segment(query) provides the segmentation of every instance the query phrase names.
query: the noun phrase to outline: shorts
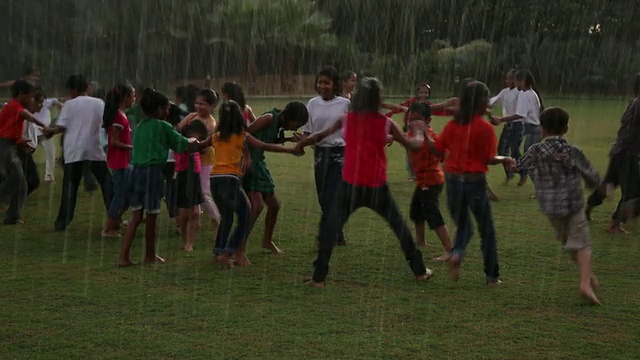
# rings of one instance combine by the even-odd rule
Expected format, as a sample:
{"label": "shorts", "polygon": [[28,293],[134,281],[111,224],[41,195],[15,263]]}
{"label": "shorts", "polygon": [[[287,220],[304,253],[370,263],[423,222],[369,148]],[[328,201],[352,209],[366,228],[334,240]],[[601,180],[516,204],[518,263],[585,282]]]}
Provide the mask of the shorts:
{"label": "shorts", "polygon": [[145,210],[150,214],[159,214],[161,202],[164,194],[164,186],[163,165],[151,165],[142,167],[134,166],[131,171],[131,175],[129,183],[129,205],[132,211]]}
{"label": "shorts", "polygon": [[443,189],[443,185],[434,185],[426,188],[416,187],[410,205],[410,219],[415,223],[425,223],[426,221],[432,231],[446,224],[441,213],[439,199]]}
{"label": "shorts", "polygon": [[275,185],[273,180],[264,160],[260,160],[258,161],[253,161],[251,171],[243,176],[243,185],[244,189],[247,193],[252,192],[257,192],[265,194],[273,194],[275,191]]}
{"label": "shorts", "polygon": [[177,207],[180,209],[189,209],[195,206],[197,206],[203,203],[203,193],[199,174],[188,170],[186,170],[177,172],[176,180],[177,192]]}
{"label": "shorts", "polygon": [[557,239],[561,242],[567,251],[576,251],[589,248],[591,247],[591,239],[588,221],[583,210],[571,215],[562,217],[548,216],[549,219],[555,231]]}

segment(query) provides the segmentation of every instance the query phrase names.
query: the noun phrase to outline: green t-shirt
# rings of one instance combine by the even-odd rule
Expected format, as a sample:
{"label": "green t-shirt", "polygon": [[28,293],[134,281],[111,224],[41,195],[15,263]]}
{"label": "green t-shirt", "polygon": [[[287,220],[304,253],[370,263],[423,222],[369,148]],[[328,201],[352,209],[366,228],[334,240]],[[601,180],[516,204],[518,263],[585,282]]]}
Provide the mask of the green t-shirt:
{"label": "green t-shirt", "polygon": [[[278,115],[281,111],[275,108],[270,111],[263,114],[272,114],[273,118],[272,122],[268,126],[254,134],[253,133],[253,137],[265,143],[276,143],[278,139],[282,126],[278,118]],[[252,161],[263,161],[265,158],[264,154],[264,150],[259,149],[250,147],[250,154],[251,152]]]}
{"label": "green t-shirt", "polygon": [[188,143],[188,139],[179,133],[166,121],[151,118],[142,120],[137,126],[137,129],[133,137],[132,146],[133,146],[132,157],[132,164],[137,166],[162,165],[166,163],[168,156],[168,152],[170,149],[178,153],[184,153],[187,149]]}

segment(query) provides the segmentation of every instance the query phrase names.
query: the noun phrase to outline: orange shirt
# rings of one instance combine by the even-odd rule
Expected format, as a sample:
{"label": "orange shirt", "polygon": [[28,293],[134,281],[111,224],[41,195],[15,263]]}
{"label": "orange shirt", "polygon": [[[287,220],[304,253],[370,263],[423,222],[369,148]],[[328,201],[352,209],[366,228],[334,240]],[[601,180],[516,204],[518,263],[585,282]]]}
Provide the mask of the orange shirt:
{"label": "orange shirt", "polygon": [[219,140],[219,134],[217,133],[213,135],[213,147],[215,150],[215,155],[214,166],[211,175],[234,175],[242,178],[242,171],[245,143],[248,135],[247,133],[237,134],[232,134],[230,138],[226,141]]}
{"label": "orange shirt", "polygon": [[[420,150],[415,152],[411,151],[409,153],[409,160],[414,172],[416,184],[419,187],[426,187],[444,184],[444,174],[440,165],[444,157],[436,155],[432,152],[426,141]],[[436,142],[439,137],[429,126],[428,131],[429,134]],[[409,132],[409,136],[413,137],[413,133]]]}
{"label": "orange shirt", "polygon": [[17,143],[22,141],[24,130],[24,119],[19,115],[24,109],[23,105],[16,99],[13,99],[5,105],[0,111],[0,138],[11,140]]}
{"label": "orange shirt", "polygon": [[465,125],[461,125],[452,120],[448,122],[435,144],[436,149],[442,153],[448,151],[449,155],[445,163],[445,171],[453,174],[476,173],[484,173],[488,172],[488,167],[487,162],[496,155],[497,140],[493,126],[480,115],[474,115],[470,123]]}

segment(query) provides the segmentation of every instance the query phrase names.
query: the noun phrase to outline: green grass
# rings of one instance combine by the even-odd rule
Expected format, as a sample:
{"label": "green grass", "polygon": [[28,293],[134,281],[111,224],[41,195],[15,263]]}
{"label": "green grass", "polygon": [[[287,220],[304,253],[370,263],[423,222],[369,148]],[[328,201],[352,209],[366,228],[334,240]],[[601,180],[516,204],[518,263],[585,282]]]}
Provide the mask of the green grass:
{"label": "green grass", "polygon": [[[415,284],[394,236],[383,221],[367,209],[356,213],[345,228],[349,244],[334,251],[327,288],[320,290],[302,286],[302,280],[311,273],[319,211],[313,183],[312,158],[270,154],[267,161],[276,181],[278,194],[283,204],[276,233],[277,243],[287,251],[282,257],[263,254],[259,248],[263,227],[261,220],[251,236],[249,254],[255,265],[230,271],[217,270],[211,263],[212,230],[206,225],[199,234],[194,255],[184,255],[165,212],[159,224],[158,252],[170,261],[164,265],[119,269],[115,267],[120,244],[117,240],[102,240],[99,235],[104,215],[99,196],[81,193],[75,219],[66,233],[52,232],[60,195],[61,172],[55,187],[45,183],[29,199],[25,211],[26,225],[0,228],[0,359],[119,359],[138,358],[161,359],[388,359],[392,358],[495,359],[630,359],[640,357],[640,288],[637,275],[640,250],[637,236],[613,236],[603,232],[616,201],[607,202],[595,211],[592,226],[594,266],[603,286],[599,293],[603,307],[585,306],[577,294],[577,270],[555,241],[549,225],[529,196],[533,190],[531,183],[522,188],[502,185],[502,170],[496,167],[489,173],[492,186],[502,199],[492,208],[496,224],[504,285],[490,290],[484,284],[478,238],[474,236],[460,282],[454,283],[447,278],[445,265],[427,262],[436,272],[431,282]],[[569,139],[579,145],[602,173],[606,168],[608,150],[618,126],[624,102],[560,101],[546,100],[548,106],[558,104],[567,108],[572,115]],[[389,185],[406,216],[413,185],[407,181],[403,150],[395,144],[389,150]],[[429,247],[425,251],[425,259],[441,254],[441,248],[432,234],[428,234]],[[257,113],[274,105],[271,100],[250,101]],[[142,230],[132,252],[134,260],[142,259]],[[446,119],[435,118],[433,126],[440,131]],[[637,225],[629,225],[629,231],[640,232]]]}

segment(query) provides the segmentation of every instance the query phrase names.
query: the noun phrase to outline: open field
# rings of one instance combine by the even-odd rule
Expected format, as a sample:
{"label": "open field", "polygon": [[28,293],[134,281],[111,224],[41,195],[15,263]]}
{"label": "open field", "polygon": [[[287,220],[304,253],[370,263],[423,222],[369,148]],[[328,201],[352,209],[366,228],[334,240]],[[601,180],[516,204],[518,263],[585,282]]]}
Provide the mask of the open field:
{"label": "open field", "polygon": [[[81,191],[74,221],[66,233],[55,233],[52,226],[58,210],[62,173],[59,167],[56,186],[44,183],[28,200],[24,217],[27,224],[0,228],[0,359],[330,359],[484,359],[632,359],[640,357],[640,285],[638,281],[640,250],[640,225],[632,224],[627,227],[635,235],[613,236],[604,231],[616,199],[595,210],[592,225],[594,268],[603,286],[599,293],[603,307],[585,306],[577,294],[577,270],[555,240],[549,225],[530,196],[534,187],[503,186],[503,169],[494,167],[489,180],[501,199],[493,207],[504,284],[491,290],[485,286],[477,235],[472,241],[459,283],[449,281],[445,265],[427,261],[436,274],[429,283],[415,284],[399,248],[398,242],[382,220],[366,209],[354,214],[346,228],[348,246],[335,249],[327,288],[320,290],[302,286],[302,279],[311,274],[319,212],[314,186],[311,153],[301,158],[268,153],[267,161],[275,180],[282,207],[275,240],[287,253],[276,257],[261,252],[262,218],[251,236],[248,255],[255,265],[223,272],[211,264],[212,231],[207,223],[200,232],[194,254],[185,255],[165,211],[159,225],[159,254],[168,259],[167,265],[115,268],[120,241],[99,238],[104,215],[99,193],[91,196]],[[568,138],[582,148],[602,174],[606,169],[607,155],[626,103],[618,101],[545,100],[545,106],[562,105],[572,114]],[[414,184],[407,181],[403,151],[396,143],[388,149],[390,186],[406,217]],[[249,101],[256,113],[286,103],[285,99]],[[438,240],[429,232],[425,260],[442,253]],[[132,252],[134,261],[142,258],[142,230]],[[434,118],[433,127],[439,132],[447,119]],[[42,163],[42,149],[36,155]]]}

